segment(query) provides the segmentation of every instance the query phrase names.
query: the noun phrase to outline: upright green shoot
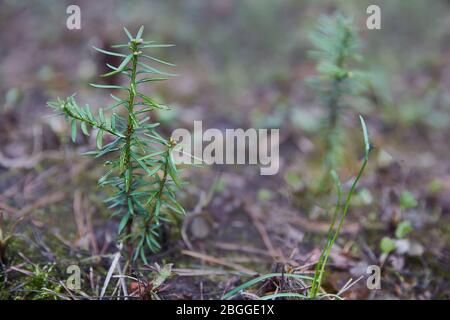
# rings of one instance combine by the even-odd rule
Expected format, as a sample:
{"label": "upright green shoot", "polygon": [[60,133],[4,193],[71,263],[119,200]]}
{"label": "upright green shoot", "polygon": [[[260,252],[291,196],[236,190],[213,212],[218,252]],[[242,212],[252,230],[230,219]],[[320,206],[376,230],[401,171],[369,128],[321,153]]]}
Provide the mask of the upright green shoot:
{"label": "upright green shoot", "polygon": [[[184,214],[183,207],[176,201],[176,191],[181,185],[172,154],[175,144],[173,140],[162,137],[157,131],[158,123],[149,122],[151,112],[157,109],[167,110],[168,108],[142,92],[139,88],[144,84],[164,80],[173,74],[161,71],[148,63],[172,66],[174,65],[144,53],[148,50],[173,46],[142,40],[144,27],[142,26],[134,38],[125,27],[128,43],[111,46],[115,49],[127,49],[126,53],[93,48],[101,53],[123,58],[119,66],[106,65],[111,71],[100,76],[107,77],[122,75],[128,79],[128,85],[91,84],[93,87],[112,90],[125,93],[118,96],[110,94],[114,101],[111,105],[98,109],[98,115],[94,116],[90,106],[80,107],[73,96],[47,103],[48,105],[63,115],[71,124],[71,137],[75,142],[79,126],[84,135],[89,135],[89,127],[96,130],[96,142],[98,150],[87,153],[97,158],[108,156],[105,165],[109,170],[99,180],[100,186],[111,186],[116,190],[114,195],[106,200],[114,216],[120,216],[118,231],[121,240],[127,243],[130,257],[134,260],[139,257],[146,263],[146,247],[152,252],[158,251],[161,246],[159,241],[161,223],[173,220],[173,215]],[[113,140],[107,144],[103,145],[104,134],[109,134]],[[110,113],[109,118],[105,113]],[[117,110],[120,106],[123,110]]]}
{"label": "upright green shoot", "polygon": [[[330,171],[337,187],[338,197],[331,223],[329,229],[326,243],[322,251],[318,262],[316,268],[310,291],[310,298],[315,298],[317,295],[321,285],[328,258],[332,247],[339,235],[341,231],[350,206],[351,199],[355,190],[356,186],[362,175],[367,164],[370,150],[369,138],[367,128],[364,119],[360,116],[360,120],[363,132],[364,140],[364,158],[358,173],[347,195],[343,208],[341,207],[342,197],[342,189],[340,179],[334,170]],[[341,212],[341,215],[336,229],[336,223]]]}

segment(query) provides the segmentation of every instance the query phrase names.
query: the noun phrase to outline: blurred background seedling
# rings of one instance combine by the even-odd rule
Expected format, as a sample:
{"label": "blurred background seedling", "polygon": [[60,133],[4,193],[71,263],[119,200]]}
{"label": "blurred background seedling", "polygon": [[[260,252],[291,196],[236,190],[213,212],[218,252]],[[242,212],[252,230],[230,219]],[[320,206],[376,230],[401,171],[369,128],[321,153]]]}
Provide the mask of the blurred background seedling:
{"label": "blurred background seedling", "polygon": [[[336,170],[343,160],[343,138],[345,133],[340,119],[344,109],[349,107],[346,98],[350,96],[360,96],[366,87],[367,74],[355,68],[355,64],[363,60],[360,51],[360,42],[357,31],[352,19],[338,13],[333,15],[320,17],[317,28],[310,34],[310,40],[316,49],[309,51],[310,56],[317,61],[316,68],[318,75],[308,79],[309,84],[315,89],[325,110],[325,118],[323,119],[321,132],[325,155],[324,159],[325,171]],[[330,182],[329,175],[325,174],[323,178],[319,183],[319,190],[326,188],[326,182]]]}

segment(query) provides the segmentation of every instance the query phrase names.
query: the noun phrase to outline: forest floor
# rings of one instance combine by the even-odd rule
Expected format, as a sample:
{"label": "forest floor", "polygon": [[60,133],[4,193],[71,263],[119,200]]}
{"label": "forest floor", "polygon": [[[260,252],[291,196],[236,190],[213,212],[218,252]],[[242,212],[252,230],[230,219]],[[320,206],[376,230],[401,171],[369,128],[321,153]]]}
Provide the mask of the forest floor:
{"label": "forest floor", "polygon": [[[318,197],[310,189],[307,178],[318,179],[321,165],[314,153],[313,142],[305,137],[300,137],[292,130],[286,130],[280,146],[284,169],[276,176],[259,176],[257,167],[212,167],[188,168],[183,172],[187,186],[180,196],[189,214],[176,226],[168,226],[162,252],[149,257],[150,266],[135,265],[132,272],[147,282],[156,274],[150,267],[172,265],[172,274],[158,294],[161,298],[218,298],[241,282],[255,275],[276,272],[295,272],[312,273],[331,219],[326,213],[335,201],[335,197]],[[368,123],[375,148],[371,154],[369,166],[360,183],[341,237],[332,252],[325,283],[328,292],[336,293],[350,280],[360,280],[342,296],[348,298],[448,298],[450,185],[449,164],[438,160],[448,137],[443,134],[440,142],[417,136],[410,137],[391,129],[386,133],[377,128],[377,120],[372,118]],[[66,267],[75,263],[83,269],[83,291],[92,298],[98,294],[111,263],[111,258],[118,250],[115,240],[118,221],[109,219],[109,213],[102,202],[108,191],[98,189],[96,182],[102,171],[101,163],[79,155],[87,148],[83,145],[75,146],[47,145],[34,141],[39,147],[31,155],[15,156],[11,163],[2,158],[0,208],[5,217],[2,226],[4,236],[17,223],[13,232],[13,240],[6,252],[7,263],[3,276],[2,297],[34,297],[34,290],[43,283],[33,284],[46,268],[53,268],[43,284],[66,296],[58,282],[67,278]],[[401,221],[411,221],[413,230],[402,238],[404,247],[385,256],[379,247],[382,237],[394,238]],[[365,286],[366,270],[369,265],[382,265],[382,290],[371,291]],[[28,150],[27,133],[13,127],[8,132],[8,148]],[[35,140],[58,141],[50,128],[36,125],[40,133],[33,136]],[[357,161],[341,173],[345,186],[355,176]],[[362,150],[361,132],[351,128],[352,145]],[[255,292],[260,295],[273,291],[275,285],[268,282]],[[414,151],[401,151],[409,142],[414,145]],[[392,150],[396,153],[391,158],[386,150]]]}

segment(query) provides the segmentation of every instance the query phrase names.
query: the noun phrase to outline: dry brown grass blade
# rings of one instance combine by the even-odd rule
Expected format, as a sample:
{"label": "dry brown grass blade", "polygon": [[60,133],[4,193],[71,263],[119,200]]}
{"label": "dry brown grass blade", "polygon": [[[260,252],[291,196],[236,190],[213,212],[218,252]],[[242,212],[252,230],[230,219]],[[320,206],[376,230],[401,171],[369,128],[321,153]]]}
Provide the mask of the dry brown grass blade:
{"label": "dry brown grass blade", "polygon": [[240,244],[228,243],[221,242],[213,244],[213,246],[219,249],[229,251],[237,251],[246,253],[251,254],[267,256],[271,256],[267,251],[249,246],[239,245]]}
{"label": "dry brown grass blade", "polygon": [[206,269],[195,269],[179,268],[175,268],[171,271],[175,274],[179,276],[207,276],[222,275],[226,275],[230,273],[230,272],[224,270]]}
{"label": "dry brown grass blade", "polygon": [[51,204],[61,201],[65,198],[65,193],[60,191],[59,191],[49,195],[46,195],[40,198],[34,203],[27,206],[23,208],[17,212],[17,218],[20,218],[24,220],[26,219],[36,210]]}
{"label": "dry brown grass blade", "polygon": [[183,250],[182,253],[189,256],[200,259],[206,262],[207,262],[224,266],[238,271],[244,274],[251,275],[255,275],[258,273],[255,271],[242,266],[235,263],[229,262],[215,257],[200,253],[186,250]]}

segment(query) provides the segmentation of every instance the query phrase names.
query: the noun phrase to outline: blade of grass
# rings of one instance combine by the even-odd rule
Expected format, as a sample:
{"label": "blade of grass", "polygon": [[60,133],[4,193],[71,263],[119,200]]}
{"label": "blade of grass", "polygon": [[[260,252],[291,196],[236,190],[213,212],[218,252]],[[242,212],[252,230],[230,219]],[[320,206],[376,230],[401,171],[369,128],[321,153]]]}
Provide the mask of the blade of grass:
{"label": "blade of grass", "polygon": [[240,292],[240,291],[252,286],[266,279],[272,278],[279,277],[295,278],[305,280],[313,280],[313,278],[308,276],[296,274],[292,274],[286,273],[287,274],[277,273],[270,273],[255,278],[250,280],[231,290],[224,294],[223,299],[226,300]]}
{"label": "blade of grass", "polygon": [[[350,206],[351,199],[357,184],[363,173],[367,164],[370,150],[370,146],[369,137],[366,124],[362,116],[359,116],[363,132],[364,142],[364,155],[363,162],[355,179],[347,195],[337,229],[332,233],[340,206],[340,199],[338,200],[338,204],[336,205],[336,209],[327,239],[327,243],[323,250],[316,269],[312,286],[310,293],[310,298],[315,298],[320,287],[326,265],[331,249],[341,231]],[[338,188],[338,193],[341,194],[340,188],[341,190],[339,179],[336,180],[337,175],[335,173],[334,177]],[[341,198],[340,194],[337,198]],[[331,233],[332,237],[330,239]]]}
{"label": "blade of grass", "polygon": [[308,299],[308,297],[302,294],[286,292],[284,293],[278,293],[264,296],[259,299],[264,300],[268,300],[285,297],[290,298],[295,298]]}

